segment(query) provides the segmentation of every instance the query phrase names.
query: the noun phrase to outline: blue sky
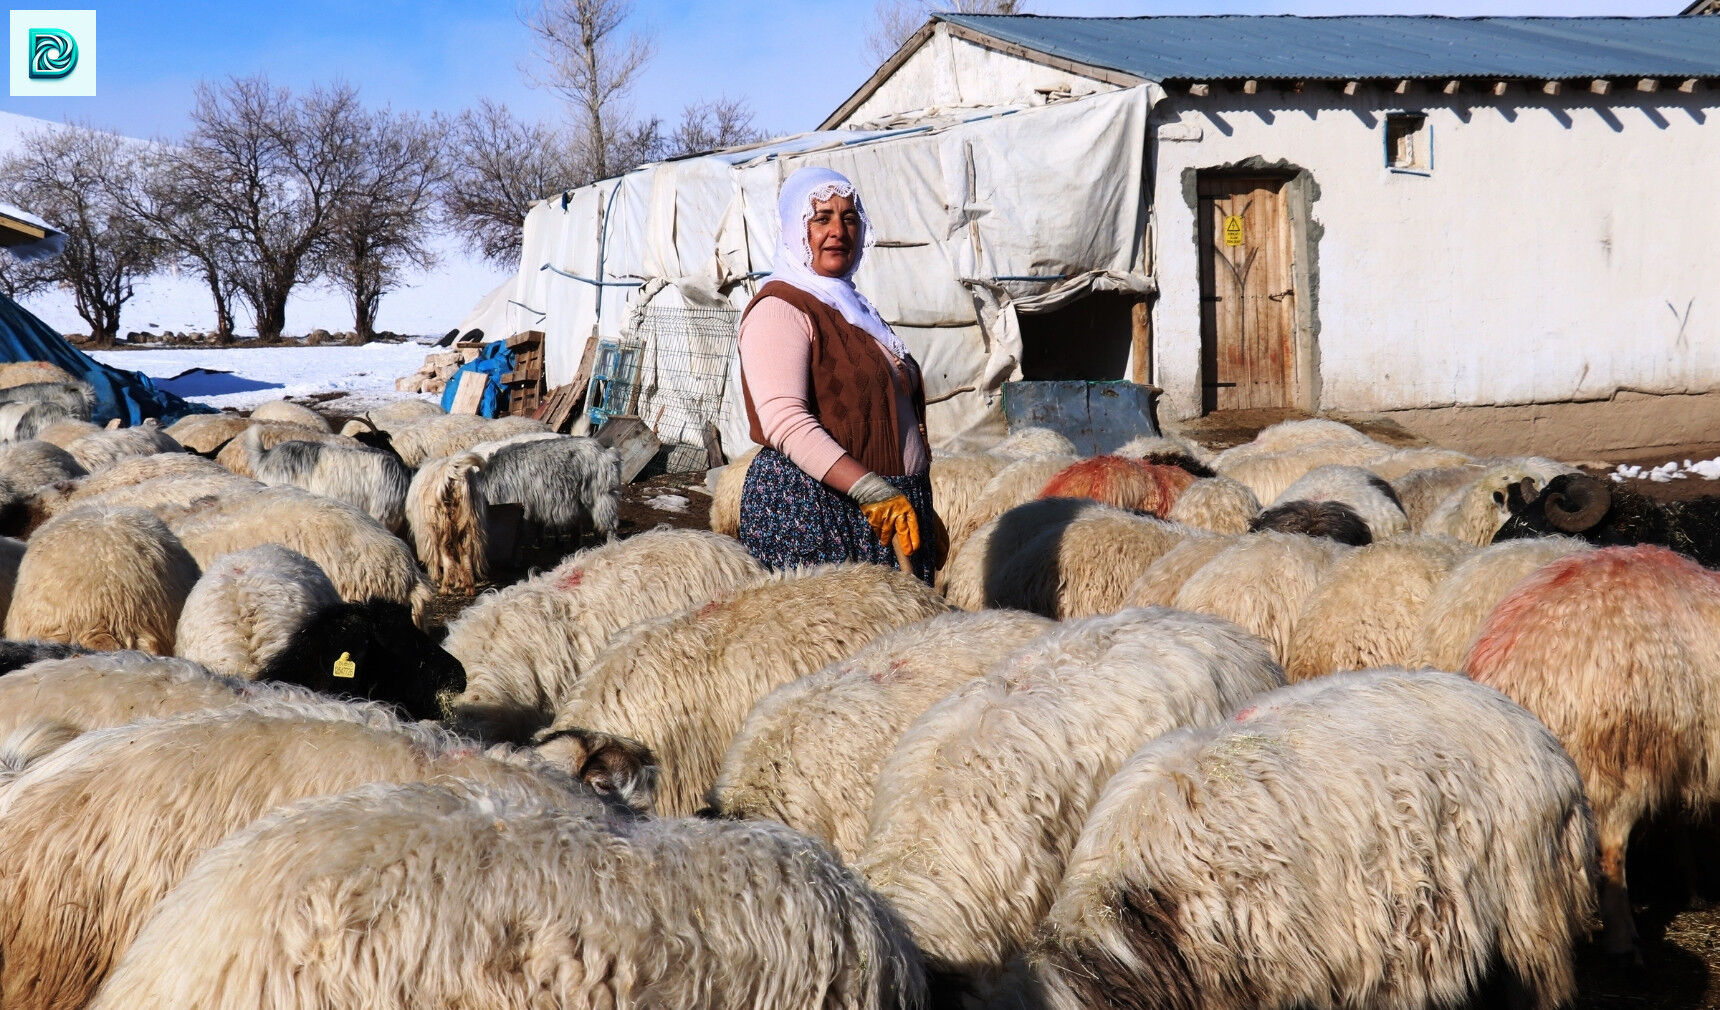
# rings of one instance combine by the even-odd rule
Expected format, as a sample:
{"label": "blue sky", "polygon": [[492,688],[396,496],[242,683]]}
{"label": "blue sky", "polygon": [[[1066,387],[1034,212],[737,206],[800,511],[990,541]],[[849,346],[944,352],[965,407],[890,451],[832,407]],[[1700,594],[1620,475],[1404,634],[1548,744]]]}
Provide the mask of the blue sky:
{"label": "blue sky", "polygon": [[[368,102],[403,109],[455,112],[485,97],[503,101],[523,115],[550,117],[560,114],[555,96],[527,85],[521,68],[530,44],[510,0],[296,0],[266,4],[230,0],[131,0],[98,4],[99,95],[89,99],[0,98],[0,110],[42,118],[85,120],[135,136],[171,138],[184,131],[196,81],[261,73],[295,88],[340,78],[357,86]],[[874,68],[863,41],[872,15],[872,0],[736,0],[720,3],[637,0],[630,27],[657,38],[656,54],[633,96],[634,112],[675,122],[684,104],[718,96],[746,98],[755,110],[757,125],[777,134],[809,129],[860,85]],[[1419,5],[1375,0],[1215,1],[1040,0],[1029,9],[1041,14],[1112,15],[1251,13],[1330,14],[1660,15],[1677,13],[1684,0],[1424,0]],[[39,7],[73,7],[63,1]]]}

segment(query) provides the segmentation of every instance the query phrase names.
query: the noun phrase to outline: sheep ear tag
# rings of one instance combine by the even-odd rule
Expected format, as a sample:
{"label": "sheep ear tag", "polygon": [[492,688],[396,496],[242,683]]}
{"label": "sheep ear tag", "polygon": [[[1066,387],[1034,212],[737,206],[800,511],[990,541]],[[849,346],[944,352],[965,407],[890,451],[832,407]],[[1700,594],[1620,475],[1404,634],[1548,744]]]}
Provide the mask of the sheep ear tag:
{"label": "sheep ear tag", "polygon": [[343,651],[338,659],[333,663],[332,676],[336,678],[353,679],[356,674],[356,664],[351,660],[348,652]]}

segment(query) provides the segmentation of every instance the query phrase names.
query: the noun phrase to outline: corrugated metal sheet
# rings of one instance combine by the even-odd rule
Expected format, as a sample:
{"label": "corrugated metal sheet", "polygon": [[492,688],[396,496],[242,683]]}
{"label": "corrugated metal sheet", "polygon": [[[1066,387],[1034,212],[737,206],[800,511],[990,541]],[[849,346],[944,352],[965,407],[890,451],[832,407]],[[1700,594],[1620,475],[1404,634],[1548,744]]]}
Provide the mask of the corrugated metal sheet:
{"label": "corrugated metal sheet", "polygon": [[1499,77],[1574,79],[1601,77],[1720,77],[1720,17],[1586,18],[1386,16],[1211,16],[1108,18],[939,14],[941,20],[1055,57],[1123,72],[1148,80],[1430,78]]}

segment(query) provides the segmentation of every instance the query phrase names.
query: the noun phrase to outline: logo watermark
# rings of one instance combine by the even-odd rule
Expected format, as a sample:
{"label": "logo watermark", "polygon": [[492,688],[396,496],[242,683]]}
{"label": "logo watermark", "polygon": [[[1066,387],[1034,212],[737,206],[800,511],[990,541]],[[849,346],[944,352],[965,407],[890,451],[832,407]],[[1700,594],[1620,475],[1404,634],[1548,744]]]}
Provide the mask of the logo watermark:
{"label": "logo watermark", "polygon": [[9,39],[10,94],[14,96],[92,96],[96,94],[96,12],[92,10],[12,10]]}

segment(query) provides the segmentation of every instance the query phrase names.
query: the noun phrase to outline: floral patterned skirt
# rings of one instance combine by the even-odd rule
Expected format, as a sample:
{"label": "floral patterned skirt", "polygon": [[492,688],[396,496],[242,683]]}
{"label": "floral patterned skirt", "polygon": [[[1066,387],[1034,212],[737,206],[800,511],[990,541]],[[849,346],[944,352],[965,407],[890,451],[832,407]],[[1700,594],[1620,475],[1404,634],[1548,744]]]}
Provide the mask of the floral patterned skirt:
{"label": "floral patterned skirt", "polygon": [[[881,543],[857,505],[849,498],[811,477],[781,453],[767,446],[755,456],[746,474],[741,501],[739,542],[768,569],[777,570],[803,565],[848,561],[870,562],[893,568],[897,565],[892,546]],[[929,584],[933,577],[932,516],[932,493],[928,474],[882,478],[905,493],[918,518],[923,544],[911,557],[914,575]]]}

